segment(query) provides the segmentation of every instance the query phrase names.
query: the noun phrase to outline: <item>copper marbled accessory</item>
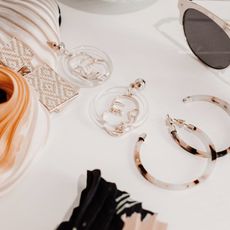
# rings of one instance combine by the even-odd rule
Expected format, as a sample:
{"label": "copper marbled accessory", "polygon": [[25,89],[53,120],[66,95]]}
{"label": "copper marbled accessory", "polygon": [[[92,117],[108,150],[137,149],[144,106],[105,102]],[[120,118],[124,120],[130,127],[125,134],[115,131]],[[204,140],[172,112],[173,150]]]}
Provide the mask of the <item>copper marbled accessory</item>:
{"label": "copper marbled accessory", "polygon": [[[4,66],[0,66],[0,88],[2,92],[5,92],[5,100],[0,105],[0,195],[7,190],[13,185],[26,169],[31,160],[31,152],[32,140],[34,135],[38,117],[38,107],[39,105],[36,96],[33,91],[29,86],[25,79],[22,78],[21,75]],[[41,140],[37,140],[39,144]]]}

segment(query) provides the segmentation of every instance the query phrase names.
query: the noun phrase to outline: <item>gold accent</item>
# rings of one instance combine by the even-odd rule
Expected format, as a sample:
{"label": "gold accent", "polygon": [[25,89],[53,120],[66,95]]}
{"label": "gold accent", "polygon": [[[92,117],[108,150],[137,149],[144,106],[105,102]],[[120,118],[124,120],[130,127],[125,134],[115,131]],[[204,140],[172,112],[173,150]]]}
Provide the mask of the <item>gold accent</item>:
{"label": "gold accent", "polygon": [[27,75],[27,74],[31,73],[31,70],[26,66],[22,67],[18,72],[19,73],[23,76]]}

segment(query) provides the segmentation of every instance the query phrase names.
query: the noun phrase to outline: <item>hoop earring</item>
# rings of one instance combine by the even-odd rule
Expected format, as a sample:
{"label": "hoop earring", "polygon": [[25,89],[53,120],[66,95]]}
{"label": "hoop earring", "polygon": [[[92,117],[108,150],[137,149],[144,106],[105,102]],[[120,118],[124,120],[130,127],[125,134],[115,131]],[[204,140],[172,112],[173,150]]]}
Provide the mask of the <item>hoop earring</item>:
{"label": "hoop earring", "polygon": [[[208,102],[213,104],[216,105],[222,109],[230,116],[230,104],[227,102],[219,98],[211,96],[205,95],[196,95],[192,96],[189,96],[183,99],[184,104],[185,103],[201,101]],[[187,151],[193,155],[197,155],[203,157],[208,157],[209,154],[207,152],[200,150],[194,148],[186,143],[187,142],[182,141],[181,143],[183,146],[187,146],[186,152]],[[218,151],[217,154],[217,158],[223,157],[229,153],[230,153],[230,147],[229,147],[224,150]]]}
{"label": "hoop earring", "polygon": [[145,168],[142,163],[140,155],[141,146],[145,141],[147,135],[145,134],[144,134],[139,137],[135,147],[135,152],[134,157],[136,166],[141,174],[146,180],[155,185],[161,188],[169,190],[182,190],[194,187],[195,186],[202,183],[209,177],[213,170],[216,162],[217,156],[214,146],[209,138],[203,131],[196,127],[190,124],[186,124],[185,122],[181,120],[173,119],[168,116],[166,120],[166,124],[168,127],[170,134],[172,134],[174,138],[177,142],[183,149],[187,150],[188,146],[181,144],[182,143],[180,137],[178,136],[176,127],[182,128],[200,138],[206,148],[209,155],[207,159],[207,165],[202,175],[198,178],[190,182],[178,184],[169,183],[159,180],[155,177],[150,174]]}

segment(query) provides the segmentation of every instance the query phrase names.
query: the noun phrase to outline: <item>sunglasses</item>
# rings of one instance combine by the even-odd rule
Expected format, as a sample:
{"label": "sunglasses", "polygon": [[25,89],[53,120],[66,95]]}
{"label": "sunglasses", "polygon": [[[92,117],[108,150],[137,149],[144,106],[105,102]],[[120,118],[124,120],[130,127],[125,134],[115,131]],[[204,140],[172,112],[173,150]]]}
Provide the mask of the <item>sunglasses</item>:
{"label": "sunglasses", "polygon": [[185,35],[189,46],[192,51],[202,62],[211,67],[215,69],[223,69],[227,68],[230,64],[230,23],[220,18],[205,8],[199,5],[191,0],[179,0],[180,19],[183,26]]}

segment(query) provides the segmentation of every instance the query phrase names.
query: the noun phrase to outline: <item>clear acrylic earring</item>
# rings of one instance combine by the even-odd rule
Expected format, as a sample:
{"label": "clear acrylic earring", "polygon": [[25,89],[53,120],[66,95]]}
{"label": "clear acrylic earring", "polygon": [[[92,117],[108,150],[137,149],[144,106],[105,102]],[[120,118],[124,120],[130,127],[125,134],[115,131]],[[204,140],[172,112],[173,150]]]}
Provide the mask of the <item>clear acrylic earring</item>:
{"label": "clear acrylic earring", "polygon": [[147,102],[144,98],[139,91],[143,89],[145,85],[145,81],[142,79],[138,79],[128,87],[117,87],[109,89],[103,92],[96,97],[90,106],[90,113],[92,118],[96,123],[100,127],[112,136],[121,136],[129,132],[140,125],[144,122],[148,114],[148,107]]}
{"label": "clear acrylic earring", "polygon": [[79,86],[85,88],[98,86],[98,85],[102,84],[110,78],[112,71],[112,62],[110,58],[102,51],[96,48],[89,46],[81,46],[74,49],[70,51],[66,49],[64,43],[58,44],[54,42],[48,42],[49,47],[55,50],[60,56],[61,65],[61,69],[67,77],[68,79],[72,81]]}

